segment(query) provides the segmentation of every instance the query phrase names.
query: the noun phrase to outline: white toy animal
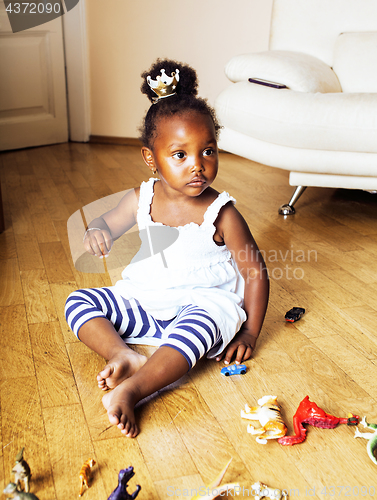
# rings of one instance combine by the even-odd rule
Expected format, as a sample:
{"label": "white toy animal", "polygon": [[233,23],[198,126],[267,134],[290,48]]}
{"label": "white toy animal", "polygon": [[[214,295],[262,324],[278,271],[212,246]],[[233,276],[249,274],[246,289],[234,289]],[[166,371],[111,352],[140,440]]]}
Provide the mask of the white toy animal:
{"label": "white toy animal", "polygon": [[279,500],[283,499],[286,500],[288,497],[287,493],[284,489],[283,491],[269,487],[265,484],[261,482],[255,482],[251,487],[253,491],[257,494],[254,496],[255,500],[260,500],[266,498],[273,500]]}
{"label": "white toy animal", "polygon": [[360,437],[368,440],[367,447],[367,452],[371,460],[377,465],[377,458],[376,454],[377,446],[377,424],[368,424],[365,415],[360,422],[364,427],[369,428],[375,431],[371,433],[363,433],[358,430],[358,428],[355,429],[355,438]]}
{"label": "white toy animal", "polygon": [[6,487],[3,491],[3,493],[11,496],[7,496],[7,499],[20,500],[39,500],[37,496],[32,493],[19,491],[16,484],[11,482]]}
{"label": "white toy animal", "polygon": [[261,444],[266,444],[268,439],[277,439],[286,435],[287,428],[281,416],[281,412],[280,407],[277,402],[277,397],[275,396],[267,395],[258,400],[258,407],[251,407],[246,404],[245,406],[245,410],[241,410],[241,417],[246,419],[255,420],[259,420],[261,427],[256,430],[253,425],[249,424],[247,428],[247,432],[257,436],[256,441]]}
{"label": "white toy animal", "polygon": [[23,456],[24,450],[24,446],[19,452],[16,457],[14,466],[11,473],[15,474],[15,484],[20,487],[21,482],[24,482],[24,486],[25,492],[29,492],[29,483],[31,475],[30,467],[24,459]]}

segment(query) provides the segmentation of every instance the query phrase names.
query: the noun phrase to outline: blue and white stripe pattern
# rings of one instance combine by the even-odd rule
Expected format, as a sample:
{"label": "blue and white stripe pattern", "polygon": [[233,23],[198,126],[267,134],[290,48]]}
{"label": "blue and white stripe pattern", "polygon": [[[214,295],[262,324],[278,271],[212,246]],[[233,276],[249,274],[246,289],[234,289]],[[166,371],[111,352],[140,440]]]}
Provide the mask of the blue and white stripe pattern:
{"label": "blue and white stripe pattern", "polygon": [[156,320],[141,307],[137,300],[133,299],[128,300],[114,294],[110,288],[98,288],[94,289],[80,289],[70,294],[66,302],[65,311],[66,320],[72,330],[79,339],[79,329],[88,321],[95,318],[107,318],[113,325],[115,329],[126,343],[135,344],[142,344],[171,347],[180,352],[186,359],[191,369],[199,359],[215,347],[219,352],[222,341],[220,330],[205,310],[193,305],[184,306],[175,318],[168,320]]}

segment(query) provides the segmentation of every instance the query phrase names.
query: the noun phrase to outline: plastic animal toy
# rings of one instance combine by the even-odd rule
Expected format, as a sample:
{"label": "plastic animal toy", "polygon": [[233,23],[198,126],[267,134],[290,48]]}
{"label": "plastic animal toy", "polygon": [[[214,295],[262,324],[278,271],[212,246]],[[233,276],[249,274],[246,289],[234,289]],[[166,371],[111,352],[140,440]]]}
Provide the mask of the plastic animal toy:
{"label": "plastic animal toy", "polygon": [[108,500],[134,500],[137,496],[142,486],[138,485],[137,484],[135,492],[130,495],[127,491],[128,482],[135,474],[132,466],[128,467],[119,471],[118,478],[118,485],[108,498]]}
{"label": "plastic animal toy", "polygon": [[238,364],[232,364],[234,365],[227,366],[223,368],[222,368],[220,373],[225,376],[227,376],[239,374],[244,375],[246,372],[246,365],[241,364],[237,365]]}
{"label": "plastic animal toy", "polygon": [[375,453],[377,449],[377,424],[368,424],[365,415],[360,423],[366,428],[370,428],[374,430],[374,432],[363,433],[358,430],[358,428],[355,429],[355,438],[360,437],[368,440],[367,447],[367,451],[370,458],[377,465],[377,459]]}
{"label": "plastic animal toy", "polygon": [[359,417],[352,414],[348,414],[348,418],[339,418],[332,415],[328,414],[314,403],[309,401],[309,397],[307,395],[301,402],[293,418],[293,420],[295,435],[282,437],[278,441],[280,445],[294,445],[303,442],[306,438],[306,433],[307,431],[302,424],[308,424],[320,428],[330,429],[335,428],[338,424],[357,425],[359,421]]}
{"label": "plastic animal toy", "polygon": [[251,407],[246,404],[245,406],[245,410],[241,410],[241,417],[246,419],[255,420],[259,420],[261,427],[256,429],[250,423],[247,428],[247,432],[257,436],[256,441],[261,444],[266,444],[268,439],[277,439],[285,435],[287,431],[287,428],[281,416],[281,409],[277,402],[277,396],[265,396],[258,400],[258,407]]}
{"label": "plastic animal toy", "polygon": [[252,490],[258,493],[254,496],[255,500],[260,500],[264,498],[268,498],[272,500],[276,500],[287,499],[288,496],[285,490],[282,491],[278,489],[274,489],[261,482],[256,482],[251,486]]}
{"label": "plastic animal toy", "polygon": [[22,481],[24,482],[24,488],[25,492],[29,492],[29,482],[31,475],[30,467],[23,458],[24,446],[19,452],[16,457],[15,461],[15,465],[12,470],[12,473],[15,474],[15,484],[19,487]]}
{"label": "plastic animal toy", "polygon": [[203,489],[200,487],[201,493],[191,498],[191,500],[211,500],[216,499],[223,496],[223,493],[227,493],[231,490],[239,490],[240,488],[239,483],[230,483],[220,486],[220,484],[232,460],[231,458],[224,468],[220,473],[210,484],[205,487],[205,492],[208,493],[203,495]]}
{"label": "plastic animal toy", "polygon": [[80,470],[79,476],[80,480],[80,488],[79,497],[83,496],[84,491],[84,487],[89,488],[90,486],[89,484],[91,469],[96,463],[93,459],[88,459],[82,466]]}
{"label": "plastic animal toy", "polygon": [[3,491],[3,493],[7,495],[11,495],[12,496],[7,496],[8,499],[19,500],[39,500],[37,496],[32,493],[26,492],[22,492],[20,491],[15,483],[10,482]]}

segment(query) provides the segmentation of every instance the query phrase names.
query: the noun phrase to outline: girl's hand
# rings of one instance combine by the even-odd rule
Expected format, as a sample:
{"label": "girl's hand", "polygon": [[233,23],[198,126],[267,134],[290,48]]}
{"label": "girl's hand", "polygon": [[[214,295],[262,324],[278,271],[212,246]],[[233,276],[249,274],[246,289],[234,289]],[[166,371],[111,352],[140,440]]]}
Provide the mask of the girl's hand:
{"label": "girl's hand", "polygon": [[235,361],[236,365],[250,358],[254,349],[256,343],[257,337],[253,336],[245,329],[241,329],[234,338],[220,355],[216,357],[216,361],[220,361],[225,355],[224,362],[225,364],[229,364],[234,354],[236,355]]}
{"label": "girl's hand", "polygon": [[84,236],[84,246],[87,252],[93,255],[95,255],[101,258],[106,257],[109,255],[111,248],[113,244],[113,239],[109,231],[104,229],[89,228],[86,232]]}

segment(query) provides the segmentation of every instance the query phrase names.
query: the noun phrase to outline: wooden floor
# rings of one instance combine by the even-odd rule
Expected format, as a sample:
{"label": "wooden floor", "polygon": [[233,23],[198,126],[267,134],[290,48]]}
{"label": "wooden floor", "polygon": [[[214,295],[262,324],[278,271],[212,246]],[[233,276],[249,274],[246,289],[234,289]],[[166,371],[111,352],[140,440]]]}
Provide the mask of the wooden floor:
{"label": "wooden floor", "polygon": [[[62,315],[66,296],[77,288],[111,285],[108,274],[83,274],[73,267],[67,236],[68,216],[94,200],[136,186],[149,177],[137,147],[79,144],[72,143],[0,154],[6,230],[0,237],[0,330],[1,362],[0,491],[14,478],[11,472],[17,452],[25,445],[25,457],[32,470],[31,490],[42,500],[68,500],[78,497],[80,466],[90,456],[96,460],[91,488],[82,497],[87,500],[105,500],[117,484],[117,471],[132,464],[136,473],[129,486],[131,492],[141,484],[140,499],[191,498],[191,490],[209,483],[232,457],[224,482],[238,482],[244,490],[243,497],[251,496],[251,484],[259,480],[290,493],[290,498],[340,498],[377,496],[377,466],[368,458],[365,439],[354,439],[354,428],[342,425],[331,431],[309,426],[305,443],[286,448],[273,441],[261,446],[246,430],[248,422],[239,416],[246,402],[253,406],[262,395],[277,394],[289,431],[292,435],[292,416],[306,394],[327,412],[344,418],[349,411],[367,417],[368,421],[377,423],[377,195],[355,191],[309,188],[296,205],[297,215],[285,219],[277,213],[279,205],[288,201],[292,192],[287,173],[227,154],[221,154],[220,171],[213,187],[228,191],[238,200],[237,207],[246,219],[266,259],[271,278],[271,300],[254,357],[247,362],[247,375],[227,378],[220,376],[221,363],[203,360],[173,388],[166,389],[139,407],[136,414],[142,431],[134,441],[121,436],[118,430],[109,426],[95,378],[105,361],[78,342],[69,330]],[[286,324],[283,314],[293,306],[305,307],[307,313],[296,324]]]}

